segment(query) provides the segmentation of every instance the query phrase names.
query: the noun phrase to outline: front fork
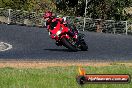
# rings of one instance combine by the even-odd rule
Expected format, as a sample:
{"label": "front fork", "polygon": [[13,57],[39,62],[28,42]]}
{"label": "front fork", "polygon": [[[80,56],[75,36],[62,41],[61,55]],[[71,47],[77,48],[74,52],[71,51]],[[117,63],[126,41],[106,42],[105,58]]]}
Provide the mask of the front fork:
{"label": "front fork", "polygon": [[57,39],[56,40],[56,45],[58,46],[62,46],[63,44],[61,40],[63,37],[64,37],[69,40],[70,38],[71,37],[67,34],[63,35],[59,37],[59,35]]}

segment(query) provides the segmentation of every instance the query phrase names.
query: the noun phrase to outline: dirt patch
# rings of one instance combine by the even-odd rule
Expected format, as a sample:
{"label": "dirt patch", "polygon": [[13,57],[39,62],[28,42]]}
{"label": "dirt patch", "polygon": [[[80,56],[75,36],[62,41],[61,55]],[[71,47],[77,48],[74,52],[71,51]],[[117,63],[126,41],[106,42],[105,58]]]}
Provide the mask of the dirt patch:
{"label": "dirt patch", "polygon": [[6,59],[6,61],[2,60],[0,60],[0,68],[6,67],[21,68],[43,68],[57,66],[63,66],[61,67],[70,66],[96,66],[94,67],[104,66],[119,65],[123,65],[132,66],[132,63],[127,63],[129,62],[124,63],[118,62],[104,62],[90,61],[31,61],[17,60],[11,60],[7,61]]}

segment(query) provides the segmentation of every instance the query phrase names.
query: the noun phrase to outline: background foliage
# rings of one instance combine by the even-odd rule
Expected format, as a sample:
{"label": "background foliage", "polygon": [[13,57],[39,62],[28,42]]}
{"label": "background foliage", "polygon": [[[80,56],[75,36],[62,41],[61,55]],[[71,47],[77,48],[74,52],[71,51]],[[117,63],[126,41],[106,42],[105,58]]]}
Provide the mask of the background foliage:
{"label": "background foliage", "polygon": [[[9,8],[13,9],[22,10],[38,12],[44,12],[46,10],[51,10],[55,12],[60,13],[64,15],[82,16],[84,16],[85,8],[85,0],[0,0],[0,8]],[[88,0],[87,15],[88,17],[96,19],[102,18],[100,19],[106,19],[123,20],[127,20],[131,18],[131,15],[126,13],[124,10],[124,8],[127,8],[132,7],[132,0]]]}

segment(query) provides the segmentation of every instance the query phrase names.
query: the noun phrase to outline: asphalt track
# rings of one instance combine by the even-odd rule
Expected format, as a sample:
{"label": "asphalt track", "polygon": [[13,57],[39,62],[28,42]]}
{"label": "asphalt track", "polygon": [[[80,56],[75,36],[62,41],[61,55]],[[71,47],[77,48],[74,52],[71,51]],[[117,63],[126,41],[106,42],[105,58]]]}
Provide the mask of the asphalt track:
{"label": "asphalt track", "polygon": [[69,50],[64,47],[59,47],[55,45],[54,40],[53,40],[49,38],[47,30],[45,28],[29,27],[24,26],[12,25],[0,24],[0,42],[5,42],[11,44],[13,48],[10,50],[2,52],[0,52],[0,59],[20,59],[43,60],[96,60],[113,61],[132,60],[132,36],[121,35],[117,35],[100,33],[87,32],[83,32],[85,35],[85,40],[89,47],[89,50],[87,51],[70,52]]}

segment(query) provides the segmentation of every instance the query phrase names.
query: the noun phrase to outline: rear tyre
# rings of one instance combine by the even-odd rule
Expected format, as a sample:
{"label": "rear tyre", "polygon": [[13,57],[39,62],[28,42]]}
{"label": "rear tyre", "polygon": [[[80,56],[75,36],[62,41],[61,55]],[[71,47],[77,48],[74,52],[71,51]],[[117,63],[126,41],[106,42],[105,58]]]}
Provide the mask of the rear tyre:
{"label": "rear tyre", "polygon": [[76,47],[69,42],[66,38],[62,38],[61,40],[64,46],[70,50],[74,52],[77,52],[78,51]]}
{"label": "rear tyre", "polygon": [[87,45],[83,40],[80,45],[80,49],[83,51],[87,51],[88,50],[88,46]]}

